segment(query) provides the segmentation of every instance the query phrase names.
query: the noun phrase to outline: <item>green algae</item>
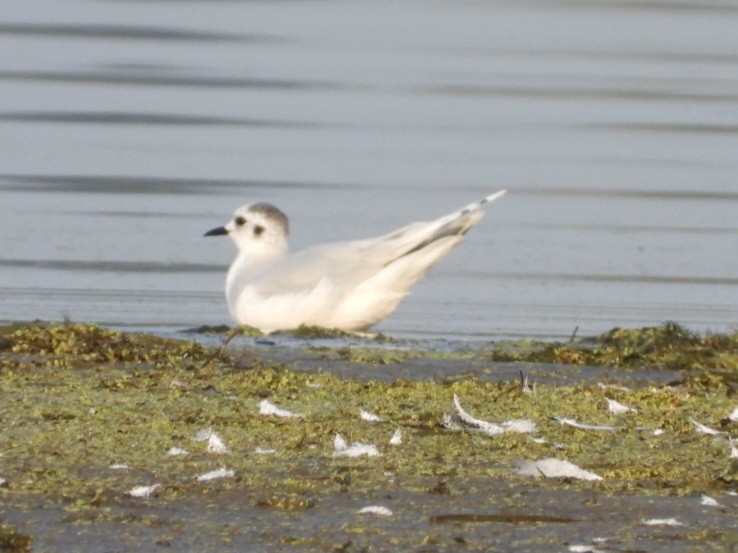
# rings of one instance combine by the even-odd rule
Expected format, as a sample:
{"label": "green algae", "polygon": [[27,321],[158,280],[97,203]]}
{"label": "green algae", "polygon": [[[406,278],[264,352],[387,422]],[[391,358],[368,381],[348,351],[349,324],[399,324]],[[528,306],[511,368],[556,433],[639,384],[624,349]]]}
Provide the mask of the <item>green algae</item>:
{"label": "green algae", "polygon": [[496,361],[548,363],[571,365],[607,366],[621,368],[656,368],[666,370],[703,370],[718,371],[735,381],[738,370],[738,333],[698,335],[675,323],[669,322],[661,326],[636,329],[615,328],[592,339],[571,340],[565,343],[546,343],[526,341],[501,344],[489,353],[489,359]]}
{"label": "green algae", "polygon": [[[391,341],[391,338],[380,333],[378,334],[356,333],[330,328],[312,325],[301,325],[294,329],[277,331],[270,334],[276,336],[285,335],[301,339],[349,339],[357,337],[378,342],[384,342]],[[190,330],[189,333],[206,334],[227,334],[236,331],[238,335],[252,337],[262,337],[267,335],[257,328],[246,325],[242,325],[232,329],[226,326],[211,326],[206,325]]]}
{"label": "green algae", "polygon": [[[163,339],[141,334],[128,334],[102,328],[96,325],[86,324],[34,324],[18,328],[14,325],[0,329],[0,334],[7,343],[5,349],[18,354],[31,354],[44,357],[42,363],[48,366],[76,367],[93,364],[112,364],[119,363],[138,364],[144,366],[168,366],[204,359],[204,348],[197,343]],[[9,360],[3,359],[5,365]]]}
{"label": "green algae", "polygon": [[312,351],[319,352],[325,359],[341,359],[353,364],[388,365],[396,364],[407,360],[421,357],[422,353],[418,351],[370,347],[343,346],[341,347],[314,347]]}
{"label": "green algae", "polygon": [[358,337],[364,340],[376,343],[382,343],[393,342],[392,338],[381,333],[350,332],[338,329],[324,327],[312,325],[301,325],[295,329],[284,331],[278,331],[271,334],[276,335],[288,335],[296,338],[305,339],[353,339]]}
{"label": "green algae", "polygon": [[349,338],[353,336],[353,334],[337,329],[333,329],[311,325],[302,325],[295,329],[287,331],[279,331],[274,334],[287,334],[298,338],[309,339],[338,338]]}
{"label": "green algae", "polygon": [[[589,384],[538,385],[534,393],[525,393],[517,382],[483,382],[472,376],[435,381],[358,381],[316,371],[306,373],[250,354],[247,359],[224,356],[206,365],[213,351],[195,343],[117,332],[90,325],[37,325],[0,329],[5,342],[0,355],[0,451],[3,455],[2,476],[9,482],[0,495],[41,497],[62,503],[75,522],[107,519],[111,507],[140,500],[125,495],[133,486],[159,484],[155,500],[164,501],[237,492],[255,508],[294,511],[309,510],[331,494],[357,494],[371,497],[378,489],[453,496],[467,494],[477,481],[516,481],[512,465],[519,460],[558,456],[604,477],[597,485],[566,480],[547,485],[585,489],[595,486],[603,493],[681,495],[737,489],[738,471],[730,461],[728,440],[696,433],[690,418],[723,431],[736,433],[736,424],[725,418],[735,405],[730,379],[725,378],[735,351],[734,336],[697,337],[676,332],[673,348],[665,343],[665,329],[612,332],[597,338],[598,347],[628,350],[618,358],[632,368],[632,356],[667,355],[683,345],[702,357],[676,386],[605,389]],[[546,443],[535,443],[527,435],[507,433],[492,438],[472,431],[452,432],[440,425],[444,415],[453,411],[453,394],[459,395],[465,408],[479,418],[497,422],[517,418],[533,419]],[[333,441],[337,433],[350,441],[376,444],[382,455],[375,458],[334,458]],[[231,451],[217,456],[192,439],[203,428],[213,428]],[[297,419],[259,416],[257,404],[264,399],[303,415]],[[615,432],[587,431],[561,425],[553,417],[567,417],[591,424],[616,426]],[[223,466],[235,471],[235,477],[203,483],[196,476]],[[638,410],[617,416],[607,412],[606,396]],[[340,351],[332,353],[349,363],[377,362]],[[391,446],[388,440],[397,427],[403,428],[403,444]],[[361,409],[377,414],[382,422],[370,423],[359,419]],[[188,456],[166,455],[171,446],[187,449]]]}

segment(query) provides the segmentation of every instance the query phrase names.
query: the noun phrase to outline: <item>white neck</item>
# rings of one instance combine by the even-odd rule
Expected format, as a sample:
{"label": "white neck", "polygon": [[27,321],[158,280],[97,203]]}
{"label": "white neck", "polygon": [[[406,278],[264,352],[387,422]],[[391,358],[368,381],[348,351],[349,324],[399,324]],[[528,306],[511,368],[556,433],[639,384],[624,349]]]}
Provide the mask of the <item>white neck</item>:
{"label": "white neck", "polygon": [[246,283],[252,279],[255,275],[263,271],[283,257],[287,252],[287,244],[285,240],[281,247],[257,248],[251,248],[247,251],[241,250],[231,265],[226,278],[226,297],[229,305],[233,305],[235,299],[242,291]]}

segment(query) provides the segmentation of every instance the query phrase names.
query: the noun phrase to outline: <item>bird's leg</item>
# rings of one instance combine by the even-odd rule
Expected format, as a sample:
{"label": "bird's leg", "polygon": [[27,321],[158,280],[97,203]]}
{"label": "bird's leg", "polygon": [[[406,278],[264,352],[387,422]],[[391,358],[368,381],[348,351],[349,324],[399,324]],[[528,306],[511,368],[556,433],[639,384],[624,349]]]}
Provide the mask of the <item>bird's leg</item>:
{"label": "bird's leg", "polygon": [[207,359],[203,365],[203,369],[209,366],[210,363],[215,359],[221,356],[225,350],[226,346],[239,334],[242,332],[242,327],[237,326],[226,338],[216,352]]}
{"label": "bird's leg", "polygon": [[226,347],[236,336],[242,332],[242,327],[238,326],[237,326],[229,336],[225,339],[220,348],[218,352],[218,355],[222,354]]}

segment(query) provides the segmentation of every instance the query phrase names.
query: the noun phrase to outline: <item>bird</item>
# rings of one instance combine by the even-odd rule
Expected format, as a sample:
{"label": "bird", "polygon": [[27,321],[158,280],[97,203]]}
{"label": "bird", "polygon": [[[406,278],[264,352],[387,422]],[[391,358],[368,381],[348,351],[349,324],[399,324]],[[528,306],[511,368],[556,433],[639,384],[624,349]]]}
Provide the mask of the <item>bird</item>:
{"label": "bird", "polygon": [[427,271],[461,242],[464,236],[483,216],[482,206],[501,197],[507,191],[501,190],[432,221],[414,222],[387,234],[373,238],[324,244],[291,253],[288,249],[289,218],[273,204],[263,202],[248,204],[238,208],[229,222],[205,233],[205,237],[230,236],[239,251],[227,272],[225,288],[226,300],[231,317],[238,325],[253,327],[266,334],[283,330],[288,331],[303,327],[320,327],[350,332],[365,332],[394,311],[413,286]]}

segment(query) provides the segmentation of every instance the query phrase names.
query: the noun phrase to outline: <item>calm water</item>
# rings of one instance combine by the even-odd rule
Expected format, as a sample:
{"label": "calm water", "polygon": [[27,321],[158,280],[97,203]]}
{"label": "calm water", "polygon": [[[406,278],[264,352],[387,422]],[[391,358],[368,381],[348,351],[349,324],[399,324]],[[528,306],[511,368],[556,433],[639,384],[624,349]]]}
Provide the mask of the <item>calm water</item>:
{"label": "calm water", "polygon": [[715,0],[674,2],[610,0],[488,2],[398,1],[315,2],[3,0],[0,18],[0,320],[71,319],[129,326],[178,328],[230,322],[221,287],[235,247],[227,240],[202,239],[203,232],[226,221],[236,206],[256,199],[274,202],[290,215],[295,249],[322,241],[374,236],[417,219],[436,216],[502,187],[509,189],[462,246],[425,278],[394,314],[376,329],[405,337],[492,338],[514,336],[567,337],[578,327],[581,336],[620,325],[637,326],[676,320],[698,330],[736,328],[738,308],[738,5]]}

